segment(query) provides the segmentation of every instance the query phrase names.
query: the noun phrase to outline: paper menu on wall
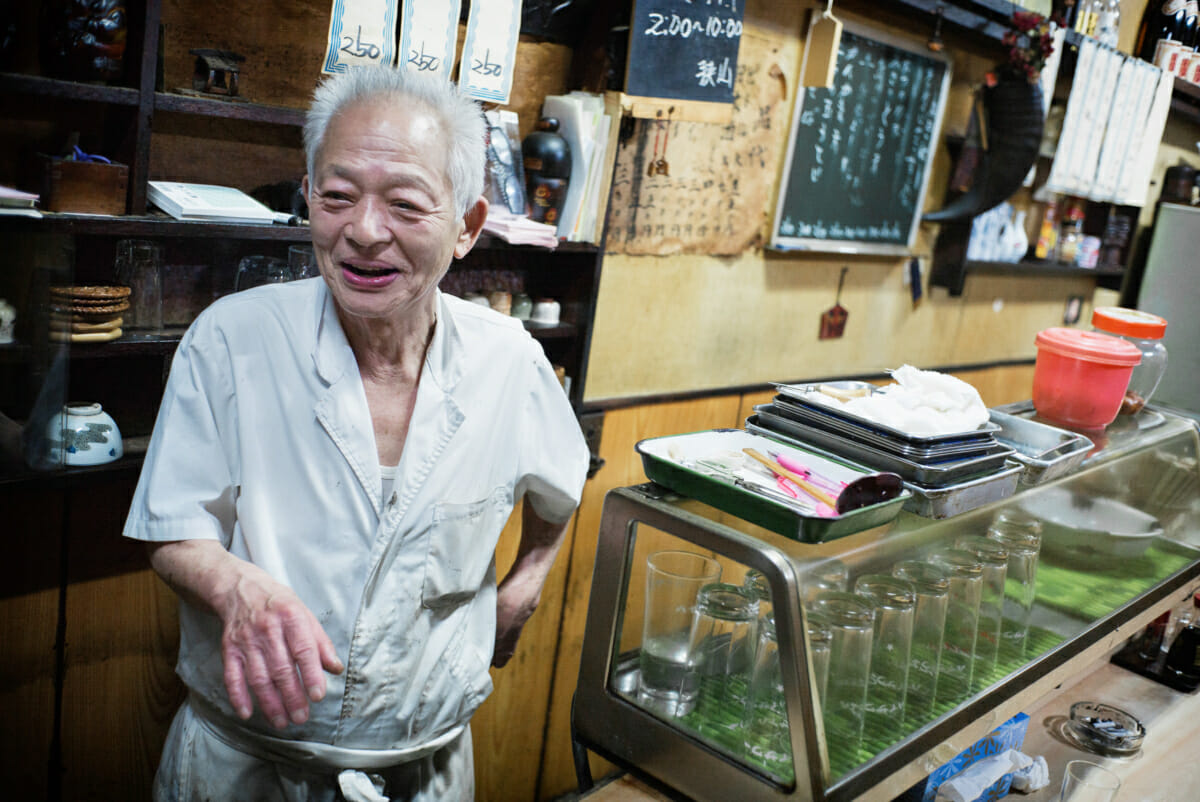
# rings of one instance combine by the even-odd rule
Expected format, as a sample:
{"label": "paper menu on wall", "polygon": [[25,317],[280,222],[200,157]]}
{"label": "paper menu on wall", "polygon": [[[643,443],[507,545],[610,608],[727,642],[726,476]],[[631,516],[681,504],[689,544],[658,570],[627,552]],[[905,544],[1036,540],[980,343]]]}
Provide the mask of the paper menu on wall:
{"label": "paper menu on wall", "polygon": [[1170,109],[1175,80],[1174,75],[1152,68],[1157,77],[1148,114],[1143,125],[1137,127],[1129,153],[1130,157],[1122,168],[1116,195],[1116,202],[1126,205],[1142,206],[1146,204],[1150,182]]}
{"label": "paper menu on wall", "polygon": [[404,2],[401,24],[398,62],[405,69],[430,74],[439,74],[449,80],[454,63],[461,6],[460,0],[421,0],[421,2]]}
{"label": "paper menu on wall", "polygon": [[483,101],[504,104],[509,102],[519,33],[522,4],[521,0],[491,0],[471,3],[463,52],[459,69],[459,86],[467,95]]}
{"label": "paper menu on wall", "polygon": [[1121,68],[1094,180],[1087,197],[1094,200],[1107,201],[1113,199],[1116,193],[1122,167],[1131,159],[1131,142],[1140,145],[1140,138],[1134,137],[1134,132],[1144,127],[1138,123],[1146,119],[1153,96],[1153,89],[1157,83],[1156,68],[1138,59],[1125,59]]}
{"label": "paper menu on wall", "polygon": [[394,32],[397,16],[398,0],[333,0],[326,53],[322,63],[322,73],[327,74],[341,73],[352,67],[366,66],[376,64],[391,66],[395,61]]}

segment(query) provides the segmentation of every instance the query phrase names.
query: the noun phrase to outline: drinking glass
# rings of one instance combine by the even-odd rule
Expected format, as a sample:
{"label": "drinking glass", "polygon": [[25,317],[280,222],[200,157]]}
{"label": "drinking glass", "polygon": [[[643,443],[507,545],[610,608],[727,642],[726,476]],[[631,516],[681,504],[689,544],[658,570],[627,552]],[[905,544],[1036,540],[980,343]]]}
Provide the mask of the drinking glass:
{"label": "drinking glass", "polygon": [[819,594],[828,591],[848,591],[849,575],[847,566],[838,559],[830,558],[815,564],[805,569],[800,576],[799,582],[802,589],[802,599],[806,605]]}
{"label": "drinking glass", "polygon": [[973,686],[977,691],[996,679],[1003,625],[1003,606],[1008,560],[1008,549],[997,541],[979,535],[967,535],[956,538],[955,547],[973,553],[983,564],[981,594],[973,678]]}
{"label": "drinking glass", "polygon": [[250,255],[240,259],[236,275],[234,291],[239,292],[254,287],[272,283],[283,283],[289,280],[290,275],[287,261],[281,258],[262,255]]}
{"label": "drinking glass", "polygon": [[1084,760],[1074,760],[1067,763],[1059,797],[1060,802],[1110,802],[1115,799],[1121,784],[1120,779],[1115,773],[1095,763]]}
{"label": "drinking glass", "polygon": [[1005,511],[997,514],[987,532],[988,537],[1004,545],[1008,550],[1007,587],[1018,589],[1015,594],[1006,594],[1004,601],[1004,627],[1002,631],[1002,653],[1019,659],[1027,655],[1029,630],[1036,592],[1036,575],[1041,542],[1042,526],[1040,520],[1019,511]]}
{"label": "drinking glass", "polygon": [[806,611],[806,633],[808,640],[808,653],[811,659],[818,701],[823,705],[825,699],[831,659],[832,631],[828,617],[816,610]]}
{"label": "drinking glass", "polygon": [[972,553],[957,549],[944,549],[931,554],[931,560],[947,574],[950,586],[942,651],[938,677],[937,694],[939,706],[945,703],[956,704],[967,698],[971,692],[974,659],[982,585],[983,565]]}
{"label": "drinking glass", "polygon": [[291,245],[288,249],[288,273],[291,280],[297,280],[319,276],[320,272],[311,246],[299,245]]}
{"label": "drinking glass", "polygon": [[693,709],[700,682],[699,675],[689,663],[689,643],[696,600],[701,588],[720,579],[721,567],[715,560],[696,553],[677,550],[653,552],[647,559],[646,588],[642,638],[639,662],[638,702],[648,709],[670,716],[684,715]]}
{"label": "drinking glass", "polygon": [[701,676],[702,690],[699,711],[713,718],[727,715],[728,711],[734,711],[736,724],[741,724],[745,702],[745,693],[757,646],[758,603],[738,585],[717,582],[705,585],[697,594],[688,646],[688,664]]}
{"label": "drinking glass", "polygon": [[875,736],[896,731],[904,720],[916,596],[914,586],[905,580],[882,574],[871,574],[857,577],[854,593],[867,599],[875,606],[875,617],[869,681],[866,704],[865,725],[866,731]]}
{"label": "drinking glass", "polygon": [[743,739],[747,753],[762,758],[772,754],[791,754],[791,746],[785,696],[774,620],[768,617],[759,622],[758,639],[744,714]]}
{"label": "drinking glass", "polygon": [[162,251],[160,246],[150,241],[125,239],[117,242],[115,270],[118,282],[130,287],[129,308],[124,314],[123,328],[161,331],[163,324],[162,275]]}
{"label": "drinking glass", "polygon": [[934,718],[937,695],[937,686],[949,596],[950,581],[943,570],[931,563],[915,560],[901,561],[893,566],[892,575],[913,584],[916,595],[913,625],[913,635],[905,710],[907,727],[911,730]]}
{"label": "drinking glass", "polygon": [[875,612],[870,602],[859,596],[843,591],[827,591],[817,595],[810,605],[828,620],[831,632],[829,676],[822,709],[826,741],[831,764],[842,770],[858,764],[863,734],[868,677],[870,672]]}

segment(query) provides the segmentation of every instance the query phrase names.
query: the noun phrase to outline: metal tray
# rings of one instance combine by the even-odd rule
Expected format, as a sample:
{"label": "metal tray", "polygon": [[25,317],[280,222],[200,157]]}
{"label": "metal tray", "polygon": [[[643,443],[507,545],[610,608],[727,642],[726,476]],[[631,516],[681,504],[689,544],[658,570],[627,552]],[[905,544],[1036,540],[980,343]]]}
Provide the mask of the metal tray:
{"label": "metal tray", "polygon": [[[817,399],[828,396],[820,392],[821,383],[805,384],[777,384],[772,384],[781,394],[792,400],[850,422],[882,432],[900,441],[911,445],[928,447],[950,441],[983,436],[993,433],[999,428],[989,422],[973,430],[933,435],[919,435],[906,432],[876,421],[869,420],[850,412]],[[871,388],[870,393],[878,392],[881,388],[865,383],[859,383]]]}
{"label": "metal tray", "polygon": [[915,446],[899,440],[872,426],[860,425],[807,405],[793,402],[786,396],[778,395],[772,403],[773,413],[809,426],[825,430],[921,463],[943,461],[980,455],[995,444],[995,438],[989,433],[948,441],[930,446]]}
{"label": "metal tray", "polygon": [[904,509],[924,517],[939,519],[952,517],[1013,495],[1025,466],[1016,462],[1009,462],[999,471],[956,484],[940,487],[926,487],[905,481],[905,487],[912,492],[912,497],[904,504]]}
{"label": "metal tray", "polygon": [[1013,448],[997,443],[982,456],[931,464],[922,464],[771,413],[767,404],[754,407],[755,414],[746,420],[747,429],[780,439],[802,448],[816,448],[876,469],[895,472],[907,481],[916,482],[928,486],[944,486],[999,469],[1014,452]]}
{"label": "metal tray", "polygon": [[1066,475],[1080,466],[1094,446],[1093,441],[1083,435],[1026,418],[993,409],[989,411],[992,422],[1002,427],[995,436],[997,441],[1015,449],[1012,458],[1025,467],[1021,477],[1022,484],[1034,485]]}
{"label": "metal tray", "polygon": [[875,471],[837,457],[739,429],[718,429],[648,439],[637,442],[636,449],[642,456],[644,472],[649,479],[678,493],[698,500],[769,530],[801,542],[816,543],[838,538],[890,522],[912,496],[906,489],[897,498],[828,518],[805,512],[793,505],[743,487],[728,479],[690,467],[699,454],[724,452],[738,452],[747,447],[791,454],[824,476],[837,481],[850,481]]}

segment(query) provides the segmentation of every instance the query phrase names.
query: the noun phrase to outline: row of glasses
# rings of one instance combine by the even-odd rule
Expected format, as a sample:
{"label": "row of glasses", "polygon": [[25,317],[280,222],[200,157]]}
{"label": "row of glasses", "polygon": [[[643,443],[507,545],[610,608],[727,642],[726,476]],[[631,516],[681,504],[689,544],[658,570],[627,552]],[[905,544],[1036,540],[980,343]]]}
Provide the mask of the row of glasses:
{"label": "row of glasses", "polygon": [[293,245],[289,247],[287,259],[266,255],[254,254],[243,257],[239,262],[235,278],[234,292],[238,292],[253,287],[273,283],[280,283],[314,277],[320,274],[311,246]]}
{"label": "row of glasses", "polygon": [[[846,565],[832,558],[807,569],[800,583],[813,688],[820,705],[831,761],[856,761],[866,730],[875,733],[893,732],[901,721],[908,730],[932,719],[938,710],[961,702],[993,679],[1002,656],[1024,655],[1027,647],[1040,541],[1040,522],[1017,514],[1001,513],[992,521],[986,537],[964,535],[920,560],[900,560],[889,572],[858,575],[851,589]],[[718,719],[743,732],[746,751],[762,756],[791,754],[778,642],[769,587],[763,574],[750,569],[739,586],[721,581],[721,565],[712,558],[686,551],[662,551],[649,555],[637,701],[646,708],[675,718],[698,709],[709,721]]]}

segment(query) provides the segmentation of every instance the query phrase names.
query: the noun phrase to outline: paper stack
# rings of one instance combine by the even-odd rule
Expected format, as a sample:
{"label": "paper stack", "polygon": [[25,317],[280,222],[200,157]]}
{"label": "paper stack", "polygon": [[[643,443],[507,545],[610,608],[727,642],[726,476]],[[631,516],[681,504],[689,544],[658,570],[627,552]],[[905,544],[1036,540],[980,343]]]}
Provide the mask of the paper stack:
{"label": "paper stack", "polygon": [[42,213],[36,208],[40,198],[38,194],[21,191],[11,187],[0,185],[0,215],[15,216],[24,216],[36,218],[42,217]]}
{"label": "paper stack", "polygon": [[178,220],[236,223],[258,223],[289,222],[289,215],[276,212],[238,189],[224,186],[158,181],[150,181],[147,196],[149,201]]}
{"label": "paper stack", "polygon": [[497,236],[513,244],[537,245],[555,249],[559,242],[555,226],[533,221],[526,217],[513,214],[499,204],[490,206],[483,230],[485,233]]}
{"label": "paper stack", "polygon": [[560,122],[559,133],[566,139],[571,152],[572,168],[565,201],[557,229],[558,237],[569,241],[599,243],[602,236],[617,140],[617,130],[620,120],[619,110],[615,110],[616,98],[578,91],[564,95],[551,95],[544,99],[542,113],[544,117],[554,117]]}

